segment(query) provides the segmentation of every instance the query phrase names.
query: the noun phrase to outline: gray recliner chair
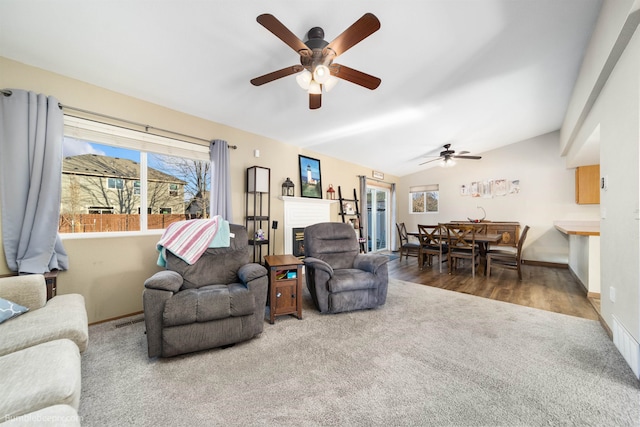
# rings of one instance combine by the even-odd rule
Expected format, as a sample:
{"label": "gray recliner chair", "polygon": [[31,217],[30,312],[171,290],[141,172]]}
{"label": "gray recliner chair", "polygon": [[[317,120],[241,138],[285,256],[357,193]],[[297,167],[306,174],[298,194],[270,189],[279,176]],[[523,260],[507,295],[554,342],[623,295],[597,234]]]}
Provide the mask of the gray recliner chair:
{"label": "gray recliner chair", "polygon": [[383,305],[386,301],[388,282],[387,256],[372,254],[360,254],[358,239],[352,226],[345,223],[320,223],[306,227],[304,231],[304,246],[306,274],[306,283],[316,308],[322,313],[334,313],[373,308]]}
{"label": "gray recliner chair", "polygon": [[267,270],[262,265],[248,262],[250,257],[247,232],[243,226],[230,224],[231,242],[229,247],[208,249],[192,266],[168,251],[166,255],[166,270],[157,273],[145,281],[143,296],[144,315],[149,357],[168,357],[201,350],[224,346],[251,339],[263,331],[268,284]]}

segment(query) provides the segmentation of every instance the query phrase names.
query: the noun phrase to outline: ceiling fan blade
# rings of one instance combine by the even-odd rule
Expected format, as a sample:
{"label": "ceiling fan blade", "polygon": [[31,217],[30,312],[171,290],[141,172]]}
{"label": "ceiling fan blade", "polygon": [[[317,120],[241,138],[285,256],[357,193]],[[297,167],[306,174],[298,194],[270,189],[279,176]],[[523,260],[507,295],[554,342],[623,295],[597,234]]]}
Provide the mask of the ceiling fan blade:
{"label": "ceiling fan blade", "polygon": [[475,156],[459,155],[453,155],[452,157],[459,159],[480,159],[483,157],[479,156]]}
{"label": "ceiling fan blade", "polygon": [[309,94],[309,108],[312,109],[317,109],[321,107],[321,94]]}
{"label": "ceiling fan blade", "polygon": [[335,57],[340,55],[376,31],[380,28],[380,22],[374,14],[370,13],[366,13],[359,19],[327,45],[324,49],[324,54],[329,50],[335,51]]}
{"label": "ceiling fan blade", "polygon": [[438,161],[442,159],[442,156],[439,156],[438,158],[426,161],[419,164],[420,165],[422,165],[436,161]]}
{"label": "ceiling fan blade", "polygon": [[290,47],[302,56],[310,56],[312,52],[303,42],[276,18],[270,14],[262,14],[257,17],[257,22],[259,23]]}
{"label": "ceiling fan blade", "polygon": [[381,84],[381,79],[376,77],[340,64],[334,64],[329,67],[331,75],[348,81],[372,90],[376,89]]}
{"label": "ceiling fan blade", "polygon": [[284,77],[303,71],[304,67],[300,65],[296,65],[287,67],[255,78],[249,81],[255,86],[259,86],[264,84],[278,79]]}

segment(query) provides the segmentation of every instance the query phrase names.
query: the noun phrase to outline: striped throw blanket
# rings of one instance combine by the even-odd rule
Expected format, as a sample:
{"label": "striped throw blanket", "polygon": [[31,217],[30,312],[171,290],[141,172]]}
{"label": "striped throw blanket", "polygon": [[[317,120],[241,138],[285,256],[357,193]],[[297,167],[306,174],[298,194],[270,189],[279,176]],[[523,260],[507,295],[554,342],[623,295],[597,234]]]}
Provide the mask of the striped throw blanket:
{"label": "striped throw blanket", "polygon": [[220,225],[223,221],[222,216],[216,216],[210,219],[199,219],[180,221],[169,225],[166,229],[157,245],[157,250],[161,253],[157,264],[161,266],[166,266],[166,251],[169,251],[189,264],[194,264],[208,248],[210,243],[218,231]]}

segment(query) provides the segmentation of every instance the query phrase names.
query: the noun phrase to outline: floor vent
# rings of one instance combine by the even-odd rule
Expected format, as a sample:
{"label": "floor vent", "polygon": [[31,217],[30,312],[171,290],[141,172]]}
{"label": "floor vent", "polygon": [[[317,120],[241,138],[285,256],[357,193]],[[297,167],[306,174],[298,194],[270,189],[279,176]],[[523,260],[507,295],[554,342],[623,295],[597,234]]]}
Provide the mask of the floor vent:
{"label": "floor vent", "polygon": [[629,365],[637,378],[640,379],[640,345],[619,321],[614,315],[613,318],[613,329],[612,327],[614,345],[615,345]]}
{"label": "floor vent", "polygon": [[115,328],[120,328],[126,326],[132,325],[136,323],[138,323],[144,321],[144,317],[141,317],[139,318],[128,320],[115,324]]}

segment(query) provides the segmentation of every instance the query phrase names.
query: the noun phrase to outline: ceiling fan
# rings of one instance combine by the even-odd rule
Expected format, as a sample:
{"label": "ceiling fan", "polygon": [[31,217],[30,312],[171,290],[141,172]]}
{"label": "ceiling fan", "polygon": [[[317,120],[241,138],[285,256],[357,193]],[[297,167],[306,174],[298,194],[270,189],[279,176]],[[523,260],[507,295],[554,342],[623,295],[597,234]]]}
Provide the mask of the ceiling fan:
{"label": "ceiling fan", "polygon": [[296,79],[299,85],[309,92],[309,109],[317,109],[321,107],[322,89],[329,91],[337,83],[338,79],[343,79],[372,90],[376,89],[381,84],[381,79],[337,63],[333,63],[334,59],[376,31],[380,28],[380,22],[372,13],[366,13],[331,42],[324,41],[324,31],[319,27],[311,28],[307,34],[308,40],[303,42],[276,18],[270,14],[262,14],[257,17],[257,22],[263,26],[299,54],[301,65],[293,65],[252,79],[251,84],[258,86],[294,74],[299,73]]}
{"label": "ceiling fan", "polygon": [[438,157],[419,164],[422,165],[436,161],[441,161],[443,166],[451,166],[455,165],[455,159],[471,159],[476,160],[481,159],[481,156],[472,156],[466,155],[469,151],[463,151],[456,155],[454,150],[450,150],[451,144],[444,144],[444,150],[440,152]]}

